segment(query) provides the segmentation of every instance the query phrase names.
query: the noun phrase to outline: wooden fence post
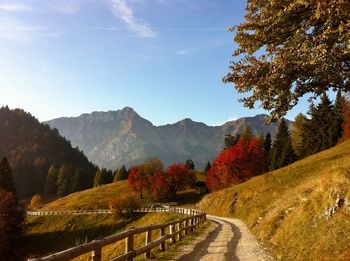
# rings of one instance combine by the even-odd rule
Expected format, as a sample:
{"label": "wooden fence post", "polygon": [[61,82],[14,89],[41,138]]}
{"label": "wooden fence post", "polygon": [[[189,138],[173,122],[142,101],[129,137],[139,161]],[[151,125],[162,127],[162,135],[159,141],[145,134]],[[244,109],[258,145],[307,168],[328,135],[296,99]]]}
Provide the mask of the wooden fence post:
{"label": "wooden fence post", "polygon": [[189,232],[188,226],[189,224],[189,219],[186,219],[185,222],[185,234],[186,236]]}
{"label": "wooden fence post", "polygon": [[[161,251],[165,251],[166,249],[166,243],[167,242],[163,241],[160,246]],[[160,230],[160,235],[161,237],[165,236],[165,227],[162,227]]]}
{"label": "wooden fence post", "polygon": [[181,241],[182,237],[182,225],[183,221],[180,221],[178,224],[178,229],[179,233],[178,236],[178,240]]}
{"label": "wooden fence post", "polygon": [[92,261],[101,261],[101,248],[97,248],[99,249],[95,249],[92,253]]}
{"label": "wooden fence post", "polygon": [[175,225],[170,225],[170,232],[171,236],[170,243],[172,244],[176,243],[175,227]]}
{"label": "wooden fence post", "polygon": [[[152,242],[152,230],[150,230],[146,232],[145,246],[146,245],[147,245]],[[149,251],[146,251],[145,256],[146,258],[150,258],[151,254],[151,250],[147,250]]]}
{"label": "wooden fence post", "polygon": [[[134,250],[134,234],[129,235],[126,239],[125,252],[128,253]],[[129,256],[128,261],[132,261],[133,259],[133,257],[130,257]]]}

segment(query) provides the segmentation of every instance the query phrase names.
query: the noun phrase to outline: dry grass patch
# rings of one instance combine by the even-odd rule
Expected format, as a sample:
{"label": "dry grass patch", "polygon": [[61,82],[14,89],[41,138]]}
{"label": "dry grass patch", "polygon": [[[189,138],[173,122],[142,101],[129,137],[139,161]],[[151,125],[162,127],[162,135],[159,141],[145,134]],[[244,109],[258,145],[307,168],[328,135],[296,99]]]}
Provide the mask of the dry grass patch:
{"label": "dry grass patch", "polygon": [[343,205],[331,219],[326,219],[325,210],[335,205],[337,198],[341,197],[350,205],[350,140],[333,148],[297,162],[285,168],[256,177],[245,183],[208,195],[199,203],[199,207],[213,214],[240,218],[245,221],[253,233],[269,247],[278,260],[343,260],[350,257],[350,214],[348,206]]}
{"label": "dry grass patch", "polygon": [[[110,184],[104,185],[94,188],[86,190],[79,192],[73,193],[67,196],[56,200],[43,206],[43,209],[52,210],[59,210],[82,209],[108,209],[110,199],[120,197],[124,195],[132,195],[134,194],[129,187],[126,181],[120,181]],[[137,198],[137,195],[134,196]]]}

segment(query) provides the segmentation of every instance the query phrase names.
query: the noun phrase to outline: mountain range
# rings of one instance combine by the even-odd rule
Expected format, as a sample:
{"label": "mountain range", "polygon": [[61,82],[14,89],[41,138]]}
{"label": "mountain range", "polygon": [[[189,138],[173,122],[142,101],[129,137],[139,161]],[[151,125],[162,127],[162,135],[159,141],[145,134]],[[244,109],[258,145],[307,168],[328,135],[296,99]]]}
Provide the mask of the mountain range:
{"label": "mountain range", "polygon": [[272,123],[269,125],[265,125],[265,117],[268,115],[258,115],[254,117],[245,117],[234,121],[230,121],[220,126],[209,126],[203,123],[185,119],[175,123],[162,126],[155,126],[149,121],[143,118],[130,107],[126,107],[120,110],[104,112],[93,112],[89,114],[83,114],[77,117],[67,117],[59,118],[44,122],[52,128],[58,129],[59,133],[84,152],[91,161],[99,166],[111,169],[117,169],[123,165],[130,166],[141,162],[150,157],[159,157],[166,166],[174,162],[183,162],[188,159],[192,159],[195,163],[198,169],[203,168],[207,162],[212,160],[224,148],[224,138],[226,134],[230,134],[235,135],[243,131],[246,126],[250,126],[254,135],[270,132],[273,137],[276,132],[279,123]]}

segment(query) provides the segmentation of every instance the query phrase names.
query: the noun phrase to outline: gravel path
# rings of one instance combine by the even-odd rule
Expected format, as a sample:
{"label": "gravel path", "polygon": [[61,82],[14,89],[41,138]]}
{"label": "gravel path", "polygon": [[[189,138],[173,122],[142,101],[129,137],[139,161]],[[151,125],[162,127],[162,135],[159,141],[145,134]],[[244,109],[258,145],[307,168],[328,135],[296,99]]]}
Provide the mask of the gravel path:
{"label": "gravel path", "polygon": [[247,261],[268,261],[273,260],[259,244],[243,222],[237,219],[225,218],[208,215],[207,217],[212,222],[205,232],[189,245],[185,246],[180,250],[181,254],[177,256],[174,260],[187,261],[194,261],[198,260],[205,261],[234,261],[238,260]]}

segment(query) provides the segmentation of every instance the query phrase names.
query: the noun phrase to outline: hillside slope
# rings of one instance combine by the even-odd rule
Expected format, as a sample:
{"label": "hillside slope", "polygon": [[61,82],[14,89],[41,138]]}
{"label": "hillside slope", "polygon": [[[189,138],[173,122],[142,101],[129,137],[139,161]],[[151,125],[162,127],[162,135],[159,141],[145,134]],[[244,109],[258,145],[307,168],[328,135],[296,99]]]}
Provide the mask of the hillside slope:
{"label": "hillside slope", "polygon": [[43,206],[44,210],[64,210],[87,209],[108,209],[109,200],[115,198],[119,198],[125,195],[129,195],[133,193],[129,187],[126,180],[117,182],[89,189],[79,192],[73,193],[65,197],[58,199]]}
{"label": "hillside slope", "polygon": [[10,110],[7,106],[0,108],[0,158],[5,157],[8,159],[14,173],[14,179],[19,196],[24,197],[30,197],[37,193],[43,193],[44,186],[49,167],[53,165],[58,168],[62,165],[65,164],[80,170],[81,179],[80,190],[91,186],[92,180],[96,170],[95,166],[89,162],[85,155],[77,149],[73,148],[69,142],[59,134],[57,130],[52,130],[49,126],[42,124],[34,117],[30,114],[20,109]]}
{"label": "hillside slope", "polygon": [[[214,214],[239,218],[246,222],[251,231],[270,248],[272,252],[278,260],[349,260],[350,256],[350,140],[333,148],[309,157],[279,170],[254,178],[247,182],[205,196],[198,206],[202,209]],[[330,218],[328,210],[338,205],[336,213]]]}
{"label": "hillside slope", "polygon": [[233,121],[228,122],[221,126],[208,126],[200,122],[195,122],[190,119],[185,119],[176,123],[162,126],[155,126],[149,121],[143,118],[135,112],[132,108],[127,107],[121,110],[104,112],[95,112],[88,114],[83,114],[78,117],[68,118],[60,118],[45,122],[53,128],[57,128],[62,135],[72,142],[73,145],[82,149],[89,159],[98,165],[111,169],[115,169],[125,165],[129,166],[141,162],[150,157],[158,156],[165,165],[169,165],[173,162],[183,162],[189,158],[193,159],[197,167],[200,169],[204,168],[208,160],[212,160],[223,148],[224,138],[225,134],[236,134],[242,131],[247,125],[251,126],[253,134],[257,135],[261,132],[265,133],[270,132],[273,136],[277,129],[277,123],[273,123],[267,126],[264,123],[265,115],[258,115],[254,117],[248,117]]}

